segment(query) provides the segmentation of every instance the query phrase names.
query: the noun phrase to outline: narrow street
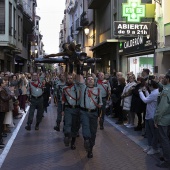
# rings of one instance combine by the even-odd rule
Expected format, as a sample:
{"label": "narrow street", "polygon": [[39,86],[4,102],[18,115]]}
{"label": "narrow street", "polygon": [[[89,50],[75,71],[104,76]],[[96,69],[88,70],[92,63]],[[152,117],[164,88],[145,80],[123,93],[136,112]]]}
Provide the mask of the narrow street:
{"label": "narrow street", "polygon": [[1,169],[4,170],[65,170],[90,170],[94,169],[101,170],[153,170],[160,170],[155,165],[157,162],[157,156],[149,156],[143,152],[141,147],[131,140],[134,139],[139,142],[144,139],[138,134],[132,134],[133,129],[129,129],[132,133],[127,132],[123,132],[123,127],[115,128],[114,120],[111,118],[106,118],[105,127],[104,131],[98,130],[96,144],[93,152],[94,156],[91,160],[86,157],[86,153],[83,146],[83,140],[80,128],[80,137],[77,138],[76,145],[77,146],[76,150],[71,150],[70,147],[65,147],[63,141],[63,133],[54,131],[53,126],[55,125],[56,115],[56,107],[52,104],[48,109],[48,113],[46,113],[40,126],[39,132],[34,130],[34,121],[32,128],[30,132],[25,130],[26,120],[27,122],[27,116],[26,116],[10,149],[2,165]]}

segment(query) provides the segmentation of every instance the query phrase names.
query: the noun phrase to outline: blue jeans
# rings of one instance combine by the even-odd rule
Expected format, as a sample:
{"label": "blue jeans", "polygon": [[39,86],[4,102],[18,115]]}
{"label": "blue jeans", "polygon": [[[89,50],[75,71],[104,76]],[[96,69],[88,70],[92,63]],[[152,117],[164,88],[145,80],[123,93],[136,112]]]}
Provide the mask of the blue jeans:
{"label": "blue jeans", "polygon": [[169,136],[170,129],[170,125],[168,126],[161,126],[159,125],[158,127],[160,139],[161,147],[162,145],[163,155],[166,161],[168,161],[170,164],[170,140],[168,134]]}
{"label": "blue jeans", "polygon": [[158,143],[158,136],[159,132],[158,134],[158,130],[159,129],[155,128],[154,124],[154,120],[153,119],[149,119],[147,120],[146,118],[145,122],[146,132],[148,143],[148,145],[153,147],[153,149],[158,149],[158,145],[157,147]]}

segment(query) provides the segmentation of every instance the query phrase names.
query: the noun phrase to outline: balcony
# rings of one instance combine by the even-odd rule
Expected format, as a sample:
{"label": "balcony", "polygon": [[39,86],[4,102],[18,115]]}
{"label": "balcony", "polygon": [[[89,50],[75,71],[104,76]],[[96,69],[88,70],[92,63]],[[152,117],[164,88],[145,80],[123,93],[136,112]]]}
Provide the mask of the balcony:
{"label": "balcony", "polygon": [[23,3],[23,7],[24,11],[28,16],[32,18],[32,11],[30,5],[29,7],[29,3],[28,5],[24,0]]}
{"label": "balcony", "polygon": [[80,24],[80,20],[79,17],[76,21],[75,26],[75,30],[79,31],[80,29],[81,31],[82,27]]}
{"label": "balcony", "polygon": [[89,22],[87,12],[84,12],[82,13],[80,18],[81,18],[80,22],[80,26],[83,26],[81,27],[86,26],[90,23]]}
{"label": "balcony", "polygon": [[98,9],[102,7],[103,5],[104,4],[110,0],[88,0],[88,9]]}

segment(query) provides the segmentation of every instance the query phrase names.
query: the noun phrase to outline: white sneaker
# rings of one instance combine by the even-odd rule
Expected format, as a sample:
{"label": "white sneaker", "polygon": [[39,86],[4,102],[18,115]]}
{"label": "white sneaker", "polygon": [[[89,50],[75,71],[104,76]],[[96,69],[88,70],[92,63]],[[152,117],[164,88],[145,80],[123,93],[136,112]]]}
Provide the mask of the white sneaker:
{"label": "white sneaker", "polygon": [[143,151],[143,152],[147,153],[151,148],[151,146],[147,146]]}
{"label": "white sneaker", "polygon": [[131,124],[129,123],[124,123],[125,126],[129,126]]}
{"label": "white sneaker", "polygon": [[151,155],[156,154],[160,152],[158,149],[154,149],[152,148],[146,153],[149,155]]}
{"label": "white sneaker", "polygon": [[132,128],[136,126],[131,124],[126,126],[128,128]]}

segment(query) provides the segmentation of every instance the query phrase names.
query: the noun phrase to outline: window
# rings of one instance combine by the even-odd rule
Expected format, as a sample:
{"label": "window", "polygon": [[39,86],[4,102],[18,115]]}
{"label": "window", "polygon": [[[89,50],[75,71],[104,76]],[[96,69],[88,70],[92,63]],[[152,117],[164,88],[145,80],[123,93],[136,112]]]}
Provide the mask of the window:
{"label": "window", "polygon": [[21,32],[20,27],[20,16],[18,16],[18,40],[19,42],[21,37],[21,33],[20,30]]}
{"label": "window", "polygon": [[11,62],[9,61],[7,61],[7,71],[11,71]]}
{"label": "window", "polygon": [[0,34],[5,34],[5,0],[0,0]]}
{"label": "window", "polygon": [[13,16],[14,17],[13,22],[14,34],[14,38],[16,38],[16,9],[14,7]]}
{"label": "window", "polygon": [[13,30],[12,25],[12,3],[9,2],[9,35],[12,36],[12,28]]}
{"label": "window", "polygon": [[0,60],[0,71],[4,71],[4,61],[2,60]]}

